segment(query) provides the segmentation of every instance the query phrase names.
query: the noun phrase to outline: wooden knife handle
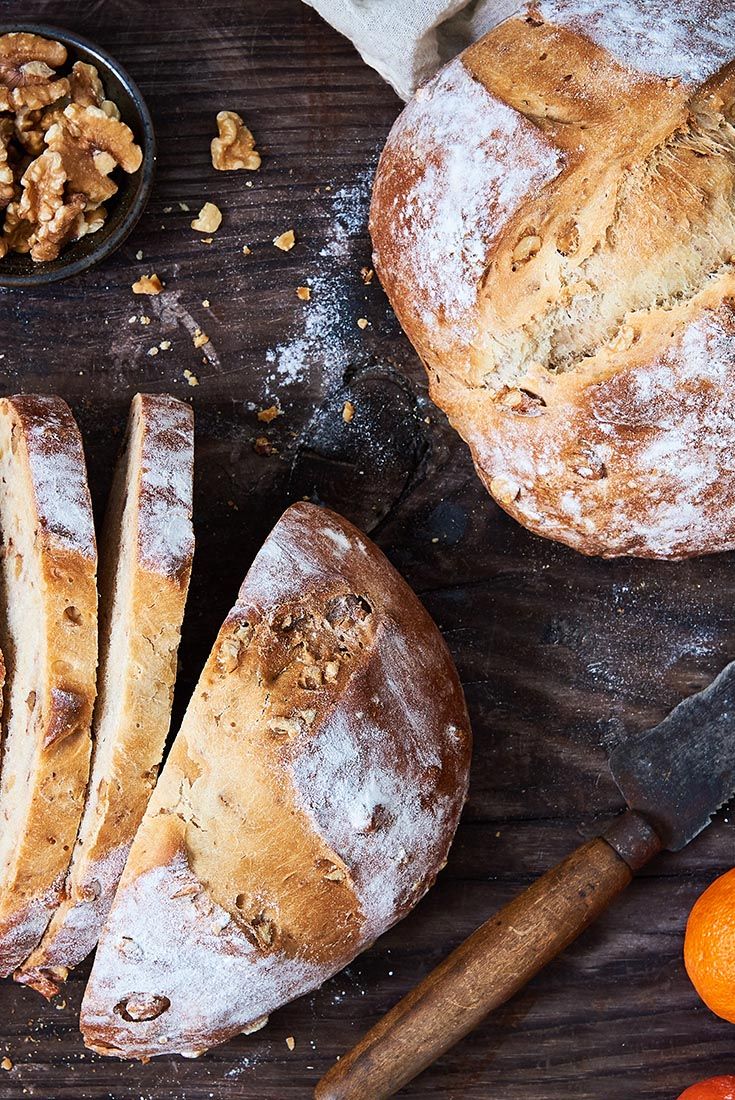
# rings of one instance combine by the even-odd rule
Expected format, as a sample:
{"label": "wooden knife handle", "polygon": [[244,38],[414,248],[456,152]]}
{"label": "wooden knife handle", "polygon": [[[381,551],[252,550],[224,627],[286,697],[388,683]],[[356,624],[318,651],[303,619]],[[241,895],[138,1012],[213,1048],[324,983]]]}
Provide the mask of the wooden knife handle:
{"label": "wooden knife handle", "polygon": [[608,906],[630,881],[634,872],[661,850],[661,842],[649,823],[634,811],[626,811],[603,836],[586,843],[544,875],[480,927],[387,1014],[321,1080],[314,1091],[317,1100],[386,1100],[477,1026],[490,1011],[504,1003],[565,948]]}

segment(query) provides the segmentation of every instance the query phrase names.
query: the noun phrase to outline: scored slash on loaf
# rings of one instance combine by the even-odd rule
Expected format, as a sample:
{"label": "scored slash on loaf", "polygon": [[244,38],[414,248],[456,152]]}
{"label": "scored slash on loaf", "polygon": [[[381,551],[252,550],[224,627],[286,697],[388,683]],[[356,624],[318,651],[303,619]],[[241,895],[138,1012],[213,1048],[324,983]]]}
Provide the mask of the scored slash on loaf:
{"label": "scored slash on loaf", "polygon": [[624,3],[610,15],[591,0],[546,0],[496,27],[442,70],[406,107],[388,138],[376,176],[371,211],[375,266],[399,318],[426,365],[432,395],[469,445],[478,473],[499,504],[529,529],[587,553],[675,558],[735,547],[735,309],[735,75],[724,63],[735,56],[735,34],[728,6],[714,0],[705,33],[692,45],[662,4],[651,50],[631,48],[635,5]]}
{"label": "scored slash on loaf", "polygon": [[131,844],[154,786],[169,727],[178,648],[194,548],[192,521],[193,460],[193,414],[190,406],[167,395],[138,395],[132,403],[126,441],[115,473],[101,542],[99,694],[93,724],[94,754],[87,798],[63,898],[40,944],[16,972],[15,979],[31,986],[52,997],[68,974],[94,947],[111,904]]}
{"label": "scored slash on loaf", "polygon": [[302,502],[288,509],[259,552],[217,639],[135,839],[99,946],[82,1006],[81,1024],[86,1044],[99,1052],[143,1059],[166,1053],[198,1054],[240,1032],[260,1027],[271,1010],[320,985],[417,903],[443,865],[467,791],[470,744],[469,726],[458,676],[440,634],[412,592],[374,545],[341,517]]}

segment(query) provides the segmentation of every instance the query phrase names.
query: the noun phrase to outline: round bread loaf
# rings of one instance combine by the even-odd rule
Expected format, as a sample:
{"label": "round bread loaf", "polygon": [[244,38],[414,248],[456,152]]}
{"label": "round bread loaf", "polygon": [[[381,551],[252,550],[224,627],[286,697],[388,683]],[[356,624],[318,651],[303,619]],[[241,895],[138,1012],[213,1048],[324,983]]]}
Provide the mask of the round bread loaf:
{"label": "round bread loaf", "polygon": [[340,516],[301,502],[287,510],[256,557],[206,665],[135,840],[99,946],[82,1007],[81,1026],[87,1045],[100,1052],[138,1058],[168,1053],[197,1054],[239,1032],[256,1028],[273,1009],[320,985],[414,906],[443,866],[467,790],[471,738],[462,692],[449,652],[425,609],[376,547]]}
{"label": "round bread loaf", "polygon": [[603,9],[591,0],[550,0],[500,25],[443,69],[409,104],[392,129],[376,176],[371,214],[376,269],[401,322],[425,363],[433,397],[469,445],[479,475],[497,502],[529,529],[590,554],[676,558],[735,547],[735,97],[734,24],[720,0],[696,17],[691,5],[626,2]]}

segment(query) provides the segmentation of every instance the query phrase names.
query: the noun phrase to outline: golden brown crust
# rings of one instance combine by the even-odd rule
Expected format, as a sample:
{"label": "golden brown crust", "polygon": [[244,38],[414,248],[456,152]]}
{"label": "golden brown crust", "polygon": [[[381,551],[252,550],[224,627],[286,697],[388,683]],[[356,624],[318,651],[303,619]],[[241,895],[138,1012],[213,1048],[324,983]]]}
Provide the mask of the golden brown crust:
{"label": "golden brown crust", "polygon": [[136,838],[98,950],[80,1018],[86,1044],[103,1053],[142,1058],[168,1052],[198,1053],[253,1025],[275,1007],[322,983],[414,905],[443,865],[467,790],[470,738],[461,687],[440,633],[406,585],[374,546],[342,518],[311,505],[297,504],[288,509],[259,553],[218,636]]}
{"label": "golden brown crust", "polygon": [[735,474],[725,457],[735,443],[735,416],[728,407],[735,361],[731,302],[735,293],[732,258],[735,253],[735,75],[729,66],[700,89],[634,71],[580,33],[533,15],[506,21],[456,59],[409,104],[389,137],[376,177],[371,214],[376,267],[397,314],[427,366],[431,393],[471,448],[479,474],[499,504],[532,530],[588,553],[679,557],[735,547]]}
{"label": "golden brown crust", "polygon": [[[0,973],[7,976],[39,939],[59,898],[77,831],[89,771],[91,714],[94,699],[97,647],[96,548],[84,459],[79,431],[67,406],[58,398],[25,396],[0,400],[4,501],[2,512],[6,589],[12,603],[3,626],[8,672],[5,713],[12,717],[7,731],[0,796],[0,814],[11,841],[6,842],[0,874]],[[16,799],[13,767],[23,760],[29,761],[30,780],[21,799]],[[23,610],[17,603],[20,592],[38,617],[27,637],[22,627]],[[8,577],[18,573],[29,578],[26,589],[10,588]],[[28,645],[38,662],[28,674]],[[38,591],[38,609],[28,594],[32,587]],[[10,491],[18,495],[22,505],[12,505]],[[33,560],[32,566],[22,560],[27,553]]]}

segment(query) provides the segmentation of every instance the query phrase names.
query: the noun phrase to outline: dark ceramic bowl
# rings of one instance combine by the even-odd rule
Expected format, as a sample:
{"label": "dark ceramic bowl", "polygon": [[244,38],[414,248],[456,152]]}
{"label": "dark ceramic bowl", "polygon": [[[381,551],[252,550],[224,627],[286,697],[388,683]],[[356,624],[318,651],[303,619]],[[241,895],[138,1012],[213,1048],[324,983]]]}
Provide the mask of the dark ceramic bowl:
{"label": "dark ceramic bowl", "polygon": [[108,216],[101,229],[65,246],[56,260],[37,264],[27,255],[9,253],[0,260],[0,287],[32,287],[73,276],[105,259],[125,240],[141,216],[151,192],[156,162],[155,136],[150,115],[142,95],[134,81],[116,60],[99,47],[74,33],[53,26],[20,22],[14,23],[0,22],[0,35],[19,31],[32,33],[62,42],[68,50],[68,61],[60,72],[65,72],[77,59],[97,67],[107,97],[119,107],[121,119],[132,129],[136,141],[143,151],[141,167],[131,176],[118,168],[112,173],[119,190],[106,205]]}

